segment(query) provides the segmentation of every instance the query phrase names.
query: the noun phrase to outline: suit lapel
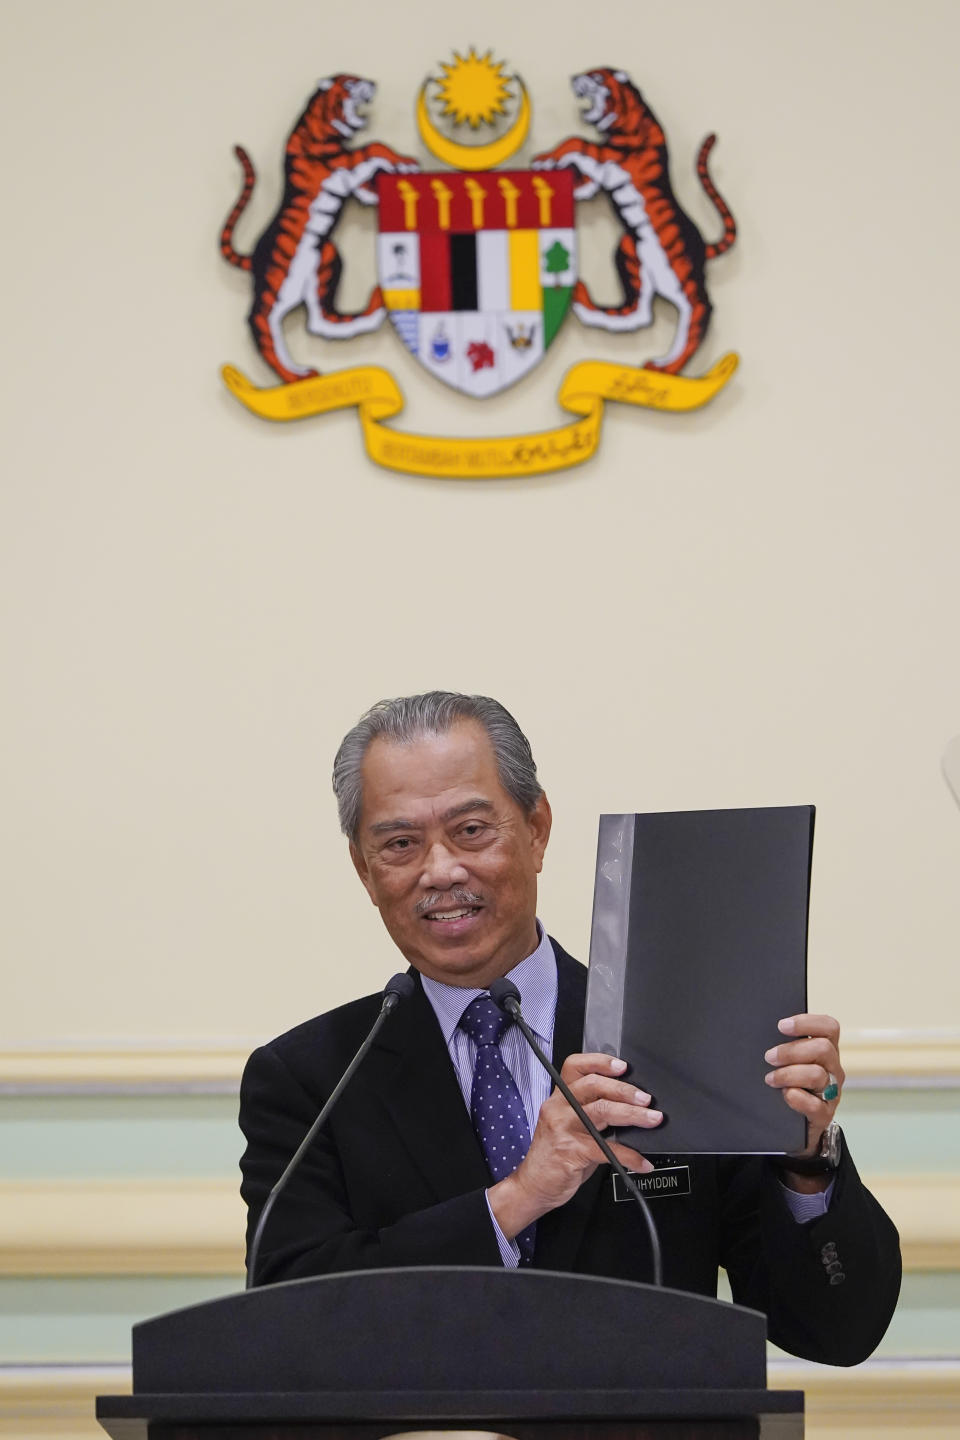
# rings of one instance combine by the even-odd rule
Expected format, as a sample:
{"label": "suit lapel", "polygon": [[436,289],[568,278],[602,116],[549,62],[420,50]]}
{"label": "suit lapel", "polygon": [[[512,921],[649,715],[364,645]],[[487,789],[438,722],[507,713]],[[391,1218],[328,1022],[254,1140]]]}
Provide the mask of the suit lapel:
{"label": "suit lapel", "polygon": [[557,959],[558,979],[558,997],[553,1039],[553,1062],[559,1070],[569,1055],[581,1052],[586,992],[587,971],[585,967],[570,957],[551,936],[551,942]]}
{"label": "suit lapel", "polygon": [[[603,1183],[610,1183],[608,1166],[602,1165],[565,1205],[538,1220],[535,1259],[536,1268],[572,1271],[585,1228],[594,1208]],[[556,957],[558,970],[558,998],[553,1040],[553,1062],[559,1070],[569,1054],[581,1053],[587,970],[572,958],[551,938]]]}
{"label": "suit lapel", "polygon": [[417,991],[395,1016],[369,1057],[369,1079],[382,1100],[404,1144],[439,1201],[449,1199],[491,1182],[438,1021],[417,977]]}

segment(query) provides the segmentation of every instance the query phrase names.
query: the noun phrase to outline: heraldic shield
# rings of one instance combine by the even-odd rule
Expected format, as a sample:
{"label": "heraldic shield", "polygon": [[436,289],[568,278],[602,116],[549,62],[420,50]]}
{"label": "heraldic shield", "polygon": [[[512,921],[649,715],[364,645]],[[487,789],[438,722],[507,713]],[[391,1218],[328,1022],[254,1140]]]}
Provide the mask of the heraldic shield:
{"label": "heraldic shield", "polygon": [[407,348],[430,372],[459,391],[478,398],[495,394],[532,372],[557,333],[568,310],[576,275],[573,176],[567,169],[544,174],[526,171],[383,174],[379,181],[379,230],[377,249],[379,281],[390,319]]}

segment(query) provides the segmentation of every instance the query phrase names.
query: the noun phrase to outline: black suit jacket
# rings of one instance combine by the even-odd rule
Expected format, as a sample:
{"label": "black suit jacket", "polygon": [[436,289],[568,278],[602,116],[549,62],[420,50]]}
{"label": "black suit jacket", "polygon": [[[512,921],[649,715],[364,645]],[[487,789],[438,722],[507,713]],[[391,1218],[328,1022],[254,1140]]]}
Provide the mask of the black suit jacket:
{"label": "black suit jacket", "polygon": [[[267,1221],[256,1276],[259,1283],[370,1267],[502,1263],[484,1195],[491,1182],[437,1020],[417,977],[416,992],[391,1018],[339,1103],[327,1130],[318,1136]],[[775,1166],[762,1158],[677,1157],[691,1168],[691,1193],[651,1199],[661,1241],[665,1285],[715,1296],[718,1266],[726,1268],[735,1300],[766,1312],[770,1339],[795,1354],[824,1363],[855,1364],[871,1353],[890,1322],[900,1286],[898,1233],[844,1155],[826,1217],[799,1225],[787,1208]],[[240,1123],[248,1144],[241,1162],[243,1196],[248,1206],[248,1243],[267,1195],[373,1023],[382,998],[375,994],[313,1019],[253,1052],[241,1084]],[[639,1281],[652,1279],[649,1242],[642,1218],[633,1203],[615,1202],[609,1168],[603,1165],[567,1204],[540,1218],[534,1266]],[[553,1050],[556,1065],[581,1048],[586,970],[555,943],[559,984]]]}

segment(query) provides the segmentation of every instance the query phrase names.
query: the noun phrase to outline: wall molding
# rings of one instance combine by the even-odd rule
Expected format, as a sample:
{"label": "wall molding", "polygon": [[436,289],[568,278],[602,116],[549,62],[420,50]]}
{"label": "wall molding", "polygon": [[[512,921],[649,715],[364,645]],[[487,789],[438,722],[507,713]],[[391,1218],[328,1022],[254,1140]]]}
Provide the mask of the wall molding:
{"label": "wall molding", "polygon": [[0,1436],[22,1440],[26,1435],[41,1440],[90,1440],[97,1436],[106,1436],[94,1418],[96,1396],[102,1394],[128,1394],[133,1389],[130,1365],[39,1364],[35,1365],[0,1366]]}
{"label": "wall molding", "polygon": [[867,1177],[866,1184],[896,1224],[900,1234],[904,1268],[912,1272],[960,1270],[960,1175],[948,1173],[916,1174],[907,1173],[891,1175],[875,1174]]}
{"label": "wall molding", "polygon": [[[849,1436],[882,1434],[890,1440],[935,1428],[947,1433],[960,1423],[960,1357],[943,1359],[905,1360],[874,1359],[851,1369],[839,1369],[786,1360],[769,1362],[768,1383],[772,1389],[802,1389],[806,1396],[808,1440],[836,1429]],[[127,1365],[0,1365],[0,1436],[35,1436],[39,1440],[73,1440],[73,1436],[95,1437],[99,1432],[93,1420],[95,1396],[131,1392],[131,1372]]]}
{"label": "wall molding", "polygon": [[[236,1093],[245,1060],[258,1041],[240,1038],[226,1045],[194,1046],[175,1043],[78,1048],[31,1048],[0,1050],[0,1094],[57,1093]],[[960,1086],[960,1029],[944,1028],[849,1030],[844,1035],[842,1049],[849,1082],[855,1085],[909,1080],[935,1088]]]}
{"label": "wall molding", "polygon": [[853,1368],[837,1368],[784,1359],[769,1361],[768,1386],[774,1389],[803,1389],[806,1397],[806,1432],[808,1438],[837,1431],[845,1437],[882,1435],[889,1440],[934,1430],[939,1434],[953,1433],[960,1423],[960,1357],[938,1359],[873,1359]]}
{"label": "wall molding", "polygon": [[195,1047],[179,1045],[163,1046],[0,1050],[0,1093],[50,1092],[54,1093],[127,1091],[152,1093],[190,1091],[236,1093],[244,1064],[256,1040],[228,1046]]}
{"label": "wall molding", "polygon": [[236,1182],[225,1180],[104,1180],[93,1181],[11,1182],[0,1183],[0,1275],[66,1276],[91,1275],[236,1275],[242,1285],[246,1213]]}
{"label": "wall molding", "polygon": [[[69,1276],[88,1275],[235,1275],[242,1278],[245,1212],[236,1183],[230,1180],[102,1180],[0,1183],[0,1275]],[[900,1230],[905,1268],[912,1271],[960,1271],[960,1174],[872,1175],[866,1181]]]}
{"label": "wall molding", "polygon": [[897,1084],[905,1079],[951,1085],[960,1084],[960,1030],[937,1028],[923,1031],[891,1028],[883,1030],[851,1030],[843,1035],[841,1043],[842,1058],[850,1081],[856,1084],[887,1080]]}

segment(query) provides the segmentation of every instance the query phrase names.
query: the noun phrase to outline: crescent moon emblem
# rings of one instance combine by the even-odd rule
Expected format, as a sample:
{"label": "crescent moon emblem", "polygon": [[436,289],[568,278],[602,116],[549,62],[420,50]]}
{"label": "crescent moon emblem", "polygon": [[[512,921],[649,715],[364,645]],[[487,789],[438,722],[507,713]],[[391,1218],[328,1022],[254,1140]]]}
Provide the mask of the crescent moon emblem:
{"label": "crescent moon emblem", "polygon": [[514,77],[520,88],[520,103],[514,124],[499,138],[484,145],[472,146],[460,144],[444,136],[431,121],[427,106],[425,81],[418,95],[416,114],[418,129],[427,148],[442,162],[460,170],[489,170],[507,160],[523,144],[529,129],[531,109],[528,93],[520,77]]}

